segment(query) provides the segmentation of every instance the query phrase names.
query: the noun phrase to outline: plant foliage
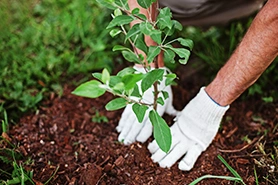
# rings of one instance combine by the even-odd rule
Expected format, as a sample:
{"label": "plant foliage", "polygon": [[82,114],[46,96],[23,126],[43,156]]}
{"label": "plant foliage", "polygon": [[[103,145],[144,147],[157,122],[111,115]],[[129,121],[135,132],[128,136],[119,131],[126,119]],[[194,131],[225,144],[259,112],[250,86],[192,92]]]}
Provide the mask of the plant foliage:
{"label": "plant foliage", "polygon": [[[73,91],[73,94],[86,97],[95,98],[100,96],[106,91],[119,97],[112,100],[105,106],[107,110],[115,110],[123,108],[129,104],[132,104],[132,109],[139,122],[142,122],[145,116],[151,121],[154,129],[154,137],[161,149],[166,152],[170,151],[171,143],[171,134],[170,129],[165,121],[156,111],[157,104],[163,105],[168,96],[166,92],[156,90],[158,85],[166,82],[165,86],[170,85],[177,76],[174,74],[169,74],[160,68],[151,69],[148,64],[155,63],[158,55],[163,51],[165,60],[174,63],[176,55],[180,58],[178,63],[186,64],[193,46],[193,42],[190,39],[178,38],[169,41],[168,37],[173,35],[176,29],[181,31],[182,27],[180,23],[172,19],[172,14],[169,8],[158,9],[158,15],[155,21],[149,20],[146,15],[141,14],[139,8],[132,9],[131,11],[126,0],[96,0],[103,6],[113,10],[112,19],[106,28],[113,38],[123,33],[125,42],[129,42],[130,45],[139,49],[145,54],[143,55],[134,50],[122,45],[115,45],[112,51],[120,51],[126,60],[133,63],[142,65],[147,73],[142,73],[137,71],[132,68],[125,68],[116,75],[111,75],[106,68],[100,73],[94,73],[93,76],[98,80],[93,80],[82,84]],[[145,91],[152,89],[154,96],[153,102],[149,103],[142,101]],[[155,1],[153,0],[137,0],[142,9],[148,9]],[[143,36],[150,36],[152,40],[156,42],[157,45],[147,46]],[[177,48],[172,45],[174,42],[178,42],[185,48]],[[129,28],[130,23],[136,19],[138,22]]]}

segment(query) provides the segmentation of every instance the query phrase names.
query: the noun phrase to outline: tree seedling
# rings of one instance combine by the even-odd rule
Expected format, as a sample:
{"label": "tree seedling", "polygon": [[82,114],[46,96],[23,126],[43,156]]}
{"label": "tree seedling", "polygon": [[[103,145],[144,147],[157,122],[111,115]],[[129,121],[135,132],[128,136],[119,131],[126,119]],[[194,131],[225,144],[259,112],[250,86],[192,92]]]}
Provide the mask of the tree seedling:
{"label": "tree seedling", "polygon": [[[172,36],[176,30],[182,30],[182,25],[178,22],[172,19],[172,14],[169,8],[158,9],[157,20],[152,20],[140,13],[140,9],[136,8],[131,10],[128,5],[128,0],[96,0],[102,5],[113,10],[111,22],[107,26],[112,37],[116,37],[120,34],[124,34],[124,40],[127,46],[117,45],[113,46],[113,51],[120,51],[126,60],[134,64],[140,64],[143,66],[145,73],[138,72],[134,68],[130,67],[125,68],[115,75],[111,75],[107,69],[103,69],[102,73],[92,73],[95,79],[84,83],[77,87],[72,93],[76,95],[91,98],[96,98],[107,92],[111,93],[117,97],[106,104],[105,108],[111,111],[123,108],[129,104],[132,104],[132,109],[140,123],[146,118],[150,120],[153,126],[154,137],[160,148],[166,153],[170,150],[172,139],[170,129],[166,122],[157,112],[157,104],[163,105],[168,96],[167,92],[162,90],[158,91],[158,85],[165,82],[165,86],[171,85],[176,78],[176,74],[167,72],[157,67],[150,69],[149,64],[153,63],[157,66],[157,57],[162,51],[164,54],[164,61],[174,63],[176,55],[179,57],[178,62],[182,64],[186,64],[189,58],[193,43],[190,39],[178,38],[169,41],[169,36]],[[156,0],[137,0],[138,4],[144,9],[146,9],[152,18],[150,8]],[[154,96],[152,103],[142,101],[144,94],[148,89],[152,89]],[[146,35],[151,37],[156,43],[155,45],[147,46],[144,39]],[[172,44],[178,41],[183,48],[175,48]],[[129,25],[133,21],[138,22],[132,26]],[[138,53],[137,49],[141,50],[143,54]]]}

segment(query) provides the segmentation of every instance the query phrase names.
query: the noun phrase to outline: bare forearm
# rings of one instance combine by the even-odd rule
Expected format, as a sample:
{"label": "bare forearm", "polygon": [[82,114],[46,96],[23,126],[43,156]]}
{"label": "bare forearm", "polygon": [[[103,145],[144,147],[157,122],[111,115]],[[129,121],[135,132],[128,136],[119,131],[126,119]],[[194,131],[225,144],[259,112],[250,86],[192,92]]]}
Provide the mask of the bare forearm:
{"label": "bare forearm", "polygon": [[206,91],[212,99],[213,99],[218,103],[223,106],[231,104],[235,99],[243,93],[248,87],[254,83],[275,58],[278,52],[278,10],[278,0],[269,0],[267,3],[255,18],[249,29],[239,45],[233,54],[228,61],[224,66],[218,73],[215,79],[210,83],[206,89]]}

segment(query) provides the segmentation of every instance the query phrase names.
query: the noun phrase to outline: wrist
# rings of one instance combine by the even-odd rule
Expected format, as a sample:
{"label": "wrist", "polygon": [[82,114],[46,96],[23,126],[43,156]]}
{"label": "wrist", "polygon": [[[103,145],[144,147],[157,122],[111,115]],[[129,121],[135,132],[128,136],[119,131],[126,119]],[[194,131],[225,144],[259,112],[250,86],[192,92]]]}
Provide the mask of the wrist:
{"label": "wrist", "polygon": [[225,113],[229,108],[229,105],[225,106],[220,106],[213,101],[206,92],[204,87],[202,87],[199,92],[188,104],[182,111],[182,115],[186,116],[184,117],[189,117],[197,121],[201,122],[205,122],[208,127],[210,125],[208,124],[213,124],[216,122],[220,122]]}
{"label": "wrist", "polygon": [[217,102],[206,92],[205,87],[202,87],[199,92],[196,96],[192,102],[196,108],[196,110],[200,110],[203,115],[208,117],[211,118],[218,118],[216,119],[222,118],[225,113],[229,108],[229,105],[223,106]]}
{"label": "wrist", "polygon": [[210,84],[211,85],[209,85],[204,89],[209,98],[218,105],[224,107],[232,103],[228,100],[227,96],[225,96],[222,89],[217,86]]}

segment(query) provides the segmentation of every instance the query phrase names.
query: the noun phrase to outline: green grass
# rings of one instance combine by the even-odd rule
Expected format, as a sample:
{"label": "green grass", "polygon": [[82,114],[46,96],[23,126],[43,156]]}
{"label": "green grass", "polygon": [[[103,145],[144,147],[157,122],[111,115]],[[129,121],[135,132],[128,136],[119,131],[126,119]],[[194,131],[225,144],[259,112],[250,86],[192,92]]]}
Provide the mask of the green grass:
{"label": "green grass", "polygon": [[201,181],[205,179],[221,179],[231,181],[235,181],[235,183],[240,183],[244,185],[246,185],[243,180],[241,176],[239,175],[237,171],[232,168],[225,160],[222,156],[218,155],[218,159],[224,164],[233,175],[235,177],[229,176],[223,176],[209,175],[205,175],[198,178],[189,184],[190,185],[195,185]]}
{"label": "green grass", "polygon": [[[112,45],[115,41],[110,37],[105,28],[110,18],[110,14],[107,9],[99,7],[95,1],[83,0],[78,1],[62,0],[54,0],[36,1],[32,0],[20,1],[1,0],[0,5],[0,14],[1,18],[0,33],[0,102],[3,106],[0,113],[3,113],[4,109],[8,110],[9,114],[16,113],[9,117],[14,118],[18,111],[23,112],[34,109],[37,105],[44,97],[44,93],[51,91],[61,93],[61,84],[66,83],[71,83],[71,77],[83,74],[89,76],[92,71],[100,70],[105,67],[111,70],[113,66],[113,59],[114,55],[111,50]],[[3,114],[0,114],[1,119]]]}
{"label": "green grass", "polygon": [[63,84],[72,84],[76,75],[79,79],[91,77],[91,73],[105,68],[112,70],[115,60],[116,54],[113,53],[111,48],[117,40],[111,38],[105,29],[110,19],[110,10],[97,6],[96,1],[86,0],[73,1],[69,0],[48,0],[40,1],[30,0],[18,1],[0,0],[0,43],[0,121],[1,125],[0,132],[5,137],[0,137],[0,184],[33,184],[32,180],[32,171],[25,171],[26,164],[29,160],[18,153],[15,145],[9,142],[6,138],[9,133],[9,123],[16,123],[18,118],[24,113],[28,111],[34,111],[42,100],[47,97],[49,92],[54,92],[61,96]]}

